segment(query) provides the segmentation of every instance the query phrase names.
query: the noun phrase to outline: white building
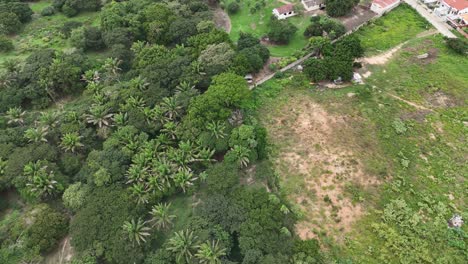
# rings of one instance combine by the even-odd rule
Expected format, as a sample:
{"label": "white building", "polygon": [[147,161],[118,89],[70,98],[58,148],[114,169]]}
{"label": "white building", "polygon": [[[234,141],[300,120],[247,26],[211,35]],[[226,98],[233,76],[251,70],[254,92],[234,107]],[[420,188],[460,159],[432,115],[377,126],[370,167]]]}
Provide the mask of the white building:
{"label": "white building", "polygon": [[371,5],[371,10],[376,13],[379,14],[383,14],[391,10],[396,7],[400,4],[400,0],[374,0]]}
{"label": "white building", "polygon": [[444,0],[440,1],[439,5],[434,11],[435,14],[445,19],[456,20],[460,18],[460,15],[467,14],[468,14],[468,0]]}
{"label": "white building", "polygon": [[294,10],[294,5],[292,4],[289,4],[273,9],[273,14],[279,20],[288,18],[296,15],[295,11]]}
{"label": "white building", "polygon": [[326,7],[325,6],[325,0],[301,0],[301,1],[303,5],[305,10],[307,11],[311,11]]}

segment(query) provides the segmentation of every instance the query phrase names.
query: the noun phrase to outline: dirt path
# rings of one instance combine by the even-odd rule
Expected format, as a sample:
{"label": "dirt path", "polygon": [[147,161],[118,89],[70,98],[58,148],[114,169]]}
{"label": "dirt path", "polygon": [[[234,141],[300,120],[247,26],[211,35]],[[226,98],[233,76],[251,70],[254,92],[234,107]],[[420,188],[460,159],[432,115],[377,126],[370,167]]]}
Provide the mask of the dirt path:
{"label": "dirt path", "polygon": [[219,27],[225,29],[226,33],[230,33],[232,27],[231,22],[229,16],[223,9],[218,6],[213,11],[215,24]]}
{"label": "dirt path", "polygon": [[291,2],[284,0],[278,0],[278,1],[283,3],[286,4],[293,4]]}
{"label": "dirt path", "polygon": [[[408,41],[406,41],[389,50],[377,55],[369,57],[366,57],[360,60],[361,62],[374,65],[381,65],[387,63],[404,45],[408,43]],[[421,38],[436,34],[439,32],[436,30],[429,30],[420,33],[415,37],[417,38]]]}
{"label": "dirt path", "polygon": [[434,112],[434,110],[421,105],[415,103],[402,98],[396,95],[387,92],[387,94],[393,98],[403,102],[409,105],[414,107],[419,110],[423,110],[427,111]]}

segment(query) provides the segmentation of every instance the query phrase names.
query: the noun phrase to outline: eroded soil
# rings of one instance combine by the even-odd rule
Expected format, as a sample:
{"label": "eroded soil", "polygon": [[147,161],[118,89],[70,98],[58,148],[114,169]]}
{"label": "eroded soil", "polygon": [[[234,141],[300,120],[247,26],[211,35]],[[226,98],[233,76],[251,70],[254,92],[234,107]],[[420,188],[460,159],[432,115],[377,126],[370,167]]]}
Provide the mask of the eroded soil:
{"label": "eroded soil", "polygon": [[347,191],[350,186],[365,190],[379,185],[379,180],[375,177],[366,173],[358,154],[361,150],[357,147],[353,138],[355,132],[352,126],[353,122],[357,122],[354,117],[329,113],[319,104],[314,102],[310,96],[293,95],[286,104],[270,117],[265,124],[269,131],[270,141],[278,147],[275,163],[282,180],[283,187],[288,193],[291,201],[295,202],[300,208],[304,215],[303,219],[296,224],[296,232],[303,239],[318,237],[321,233],[333,237],[337,241],[342,241],[346,233],[350,231],[353,223],[365,213],[366,209],[364,205],[351,199]]}

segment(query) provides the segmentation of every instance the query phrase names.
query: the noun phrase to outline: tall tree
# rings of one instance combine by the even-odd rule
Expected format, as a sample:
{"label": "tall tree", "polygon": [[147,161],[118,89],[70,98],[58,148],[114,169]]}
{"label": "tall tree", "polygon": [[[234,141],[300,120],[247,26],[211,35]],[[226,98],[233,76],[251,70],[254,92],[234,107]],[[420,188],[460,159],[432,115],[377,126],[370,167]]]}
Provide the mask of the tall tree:
{"label": "tall tree", "polygon": [[181,263],[183,261],[190,264],[194,254],[197,247],[197,239],[198,237],[194,235],[193,231],[186,230],[184,231],[180,231],[175,233],[174,237],[169,240],[167,250],[177,255],[176,256],[177,263]]}

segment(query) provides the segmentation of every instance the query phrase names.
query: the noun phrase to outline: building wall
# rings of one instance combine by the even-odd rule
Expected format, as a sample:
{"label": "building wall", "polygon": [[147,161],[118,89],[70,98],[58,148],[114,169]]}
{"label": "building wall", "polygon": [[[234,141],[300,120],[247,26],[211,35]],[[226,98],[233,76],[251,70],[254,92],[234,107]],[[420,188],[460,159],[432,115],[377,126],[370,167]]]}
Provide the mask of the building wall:
{"label": "building wall", "polygon": [[284,19],[291,17],[296,15],[297,14],[293,11],[292,10],[291,14],[279,14],[276,8],[275,10],[274,8],[273,13],[277,18],[281,20]]}

